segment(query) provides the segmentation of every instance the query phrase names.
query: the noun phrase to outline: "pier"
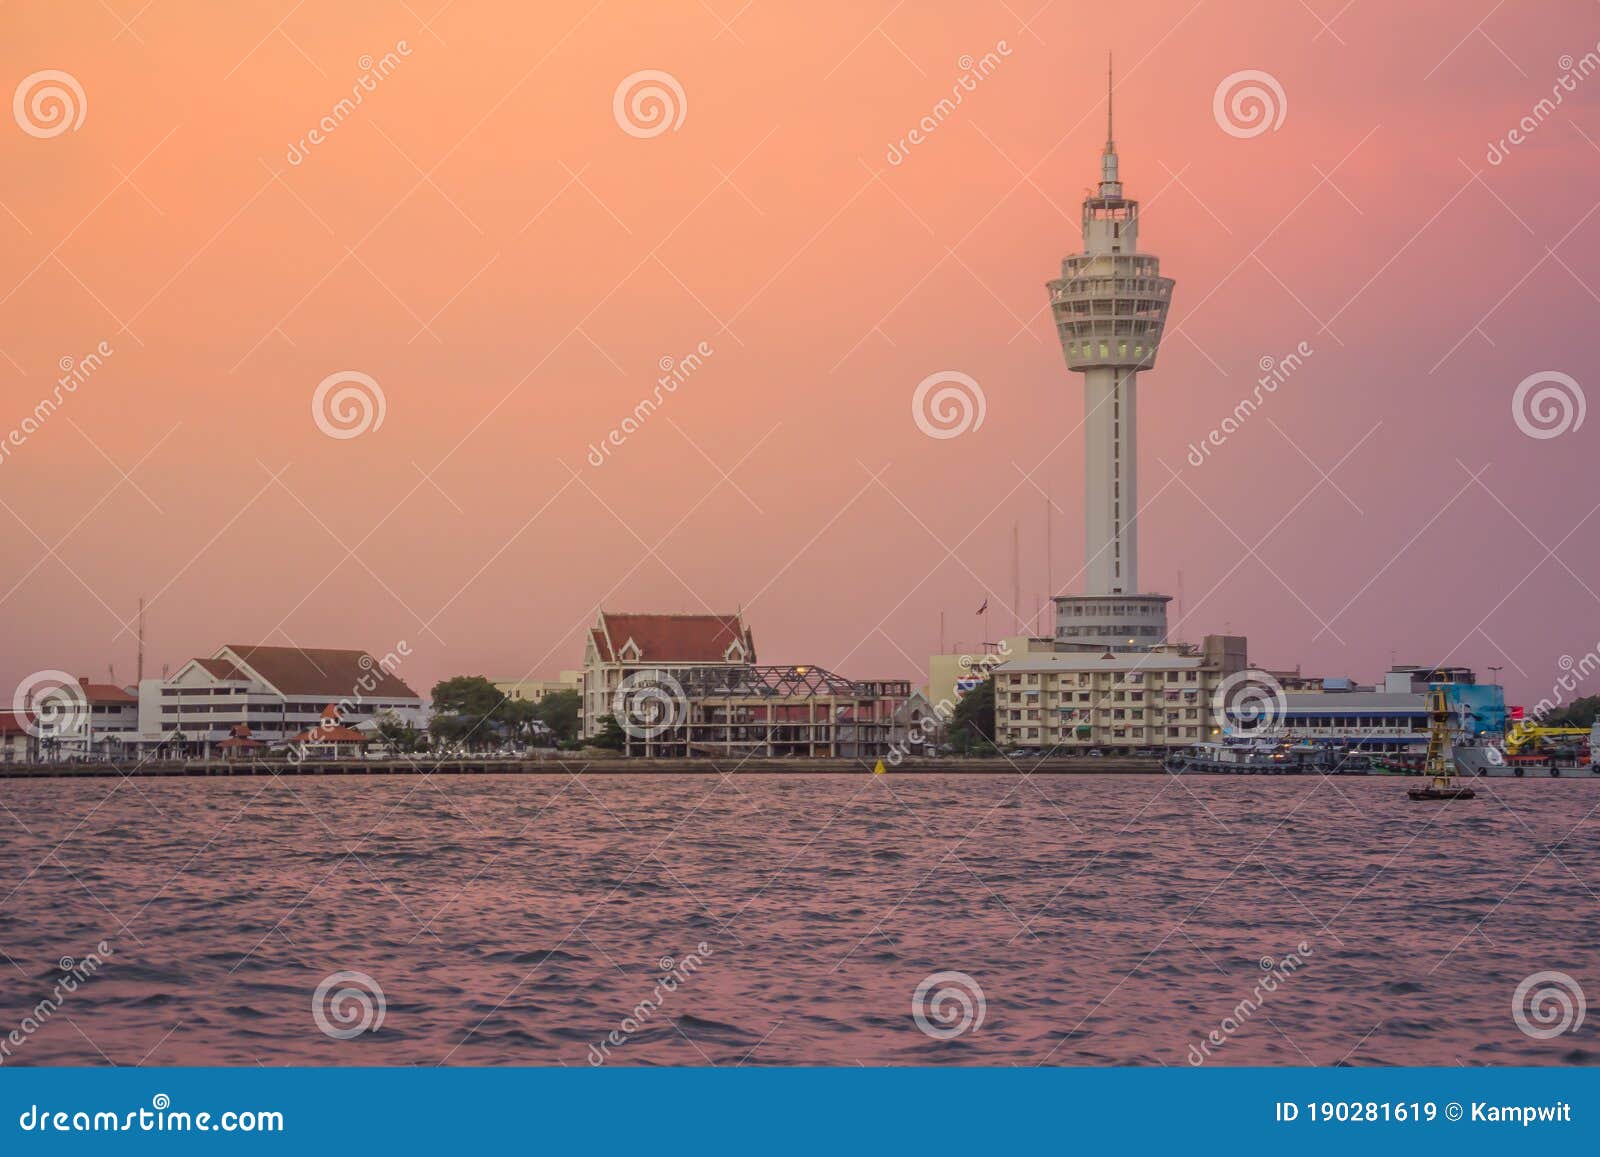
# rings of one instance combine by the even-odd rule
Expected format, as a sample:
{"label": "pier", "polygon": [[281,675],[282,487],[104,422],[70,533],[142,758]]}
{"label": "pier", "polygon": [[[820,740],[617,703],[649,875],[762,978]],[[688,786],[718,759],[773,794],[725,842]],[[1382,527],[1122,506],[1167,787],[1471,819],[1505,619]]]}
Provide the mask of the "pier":
{"label": "pier", "polygon": [[[502,775],[773,775],[871,774],[876,761],[852,759],[691,759],[581,758],[515,759],[480,757],[453,757],[440,760],[426,759],[188,760],[184,761],[21,763],[0,764],[0,779],[170,777]],[[1149,758],[1028,758],[905,758],[897,765],[884,764],[888,774],[1045,775],[1096,774],[1161,774],[1160,760]]]}

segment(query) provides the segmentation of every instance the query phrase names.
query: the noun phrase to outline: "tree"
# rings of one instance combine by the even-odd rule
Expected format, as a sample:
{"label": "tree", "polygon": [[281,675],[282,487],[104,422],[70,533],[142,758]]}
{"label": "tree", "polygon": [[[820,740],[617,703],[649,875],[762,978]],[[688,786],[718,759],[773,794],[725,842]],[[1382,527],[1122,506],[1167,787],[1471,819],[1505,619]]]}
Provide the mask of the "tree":
{"label": "tree", "polygon": [[549,727],[559,740],[569,740],[575,737],[578,730],[581,711],[581,694],[576,690],[563,690],[546,694],[537,705],[537,718]]}
{"label": "tree", "polygon": [[527,700],[506,698],[496,711],[494,716],[497,721],[504,724],[512,738],[526,741],[532,738],[533,730],[532,726],[538,719],[537,705]]}
{"label": "tree", "polygon": [[387,711],[376,717],[378,733],[394,751],[405,753],[415,752],[423,747],[420,733],[412,724],[401,719],[391,711]]}
{"label": "tree", "polygon": [[963,750],[968,749],[976,738],[992,743],[995,735],[995,687],[992,675],[978,686],[969,691],[959,700],[952,715],[949,731],[953,744]]}
{"label": "tree", "polygon": [[503,706],[508,700],[485,676],[458,676],[436,683],[432,690],[434,716],[429,729],[436,739],[462,741],[474,746],[491,744],[499,738],[499,729],[496,725],[503,722]]}
{"label": "tree", "polygon": [[600,721],[598,734],[589,741],[590,746],[610,750],[623,750],[626,738],[618,721],[614,715],[606,715]]}
{"label": "tree", "polygon": [[1600,710],[1600,696],[1589,696],[1576,700],[1559,710],[1551,712],[1538,722],[1539,726],[1556,727],[1573,727],[1588,728],[1592,727]]}

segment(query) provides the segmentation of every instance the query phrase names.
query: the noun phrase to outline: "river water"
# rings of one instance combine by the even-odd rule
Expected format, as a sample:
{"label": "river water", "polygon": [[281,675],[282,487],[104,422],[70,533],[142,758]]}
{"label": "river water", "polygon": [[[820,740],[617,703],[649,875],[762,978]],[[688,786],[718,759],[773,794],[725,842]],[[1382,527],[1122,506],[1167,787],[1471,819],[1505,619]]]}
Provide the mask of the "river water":
{"label": "river water", "polygon": [[[1481,781],[1473,803],[1411,804],[1399,780],[1122,776],[916,776],[542,776],[0,781],[0,1060],[7,1064],[984,1064],[1564,1064],[1600,1062],[1599,1012],[1573,1031],[1537,1038],[1548,1022],[1513,1014],[1519,982],[1553,970],[1600,998],[1600,781]],[[1556,1020],[1581,997],[1563,979],[1535,981],[1528,1001]]]}

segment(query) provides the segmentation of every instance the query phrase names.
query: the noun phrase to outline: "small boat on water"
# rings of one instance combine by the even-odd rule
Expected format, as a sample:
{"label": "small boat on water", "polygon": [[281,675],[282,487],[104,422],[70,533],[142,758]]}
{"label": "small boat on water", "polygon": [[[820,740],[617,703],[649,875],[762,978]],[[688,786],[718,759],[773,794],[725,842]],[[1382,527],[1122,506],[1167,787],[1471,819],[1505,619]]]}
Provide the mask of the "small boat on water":
{"label": "small boat on water", "polygon": [[1421,756],[1391,754],[1375,757],[1371,760],[1370,773],[1383,776],[1414,776],[1423,774],[1425,759]]}
{"label": "small boat on water", "polygon": [[1344,767],[1349,755],[1344,749],[1285,739],[1261,739],[1200,743],[1175,751],[1166,757],[1163,768],[1171,774],[1238,774],[1273,775],[1359,773],[1365,770],[1365,757],[1361,757],[1360,766]]}

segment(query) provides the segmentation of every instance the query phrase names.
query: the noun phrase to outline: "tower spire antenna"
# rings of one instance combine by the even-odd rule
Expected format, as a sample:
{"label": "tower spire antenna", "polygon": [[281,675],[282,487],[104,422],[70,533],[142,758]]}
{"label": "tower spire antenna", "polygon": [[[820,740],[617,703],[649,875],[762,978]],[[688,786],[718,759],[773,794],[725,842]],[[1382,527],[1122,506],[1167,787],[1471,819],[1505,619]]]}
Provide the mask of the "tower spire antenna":
{"label": "tower spire antenna", "polygon": [[1108,51],[1108,69],[1107,80],[1108,84],[1107,103],[1107,133],[1106,154],[1116,153],[1113,128],[1113,95],[1114,91],[1113,76],[1113,61],[1112,54]]}
{"label": "tower spire antenna", "polygon": [[1107,86],[1107,138],[1102,157],[1099,196],[1103,198],[1121,198],[1122,194],[1113,125],[1113,101],[1114,85],[1112,56],[1108,51]]}

